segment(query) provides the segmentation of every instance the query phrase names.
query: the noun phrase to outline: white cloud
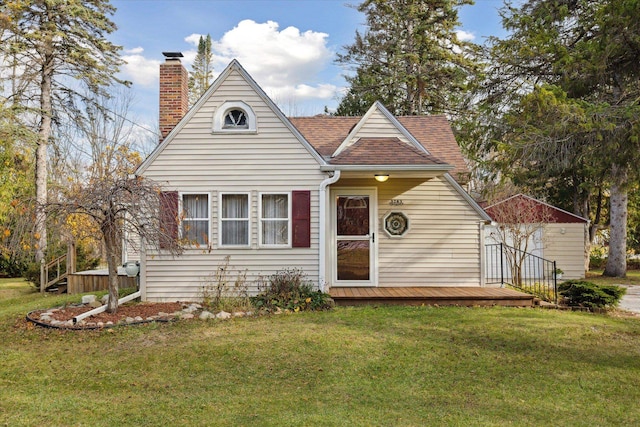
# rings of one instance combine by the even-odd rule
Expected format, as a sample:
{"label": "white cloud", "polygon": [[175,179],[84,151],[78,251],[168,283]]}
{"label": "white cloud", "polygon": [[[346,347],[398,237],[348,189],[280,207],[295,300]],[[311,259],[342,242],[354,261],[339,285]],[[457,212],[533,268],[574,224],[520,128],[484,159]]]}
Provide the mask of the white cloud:
{"label": "white cloud", "polygon": [[206,35],[196,34],[198,33],[194,33],[184,38],[186,39],[183,39],[188,43],[195,46],[196,47],[198,46],[200,37],[204,37]]}
{"label": "white cloud", "polygon": [[[327,46],[328,34],[309,30],[302,32],[296,27],[288,27],[281,30],[277,22],[271,21],[260,23],[250,20],[243,20],[217,40],[212,40],[212,47],[215,73],[221,72],[233,59],[237,59],[262,88],[273,98],[299,101],[312,100],[333,100],[340,89],[331,84],[322,83],[320,76],[333,57],[333,53]],[[122,77],[146,88],[152,88],[158,84],[159,65],[162,61],[145,58],[143,48],[137,47],[125,51],[123,59],[128,63],[122,67]],[[201,34],[194,33],[185,37],[184,41],[190,48],[181,50],[184,56],[182,62],[189,70],[197,53],[197,46]]]}
{"label": "white cloud", "polygon": [[160,61],[147,58],[143,56],[144,49],[139,47],[125,51],[125,52],[122,58],[126,63],[122,66],[121,73],[123,78],[132,82],[136,85],[139,85],[147,87],[152,87],[158,83],[158,78]]}
{"label": "white cloud", "polygon": [[463,30],[457,30],[456,32],[458,40],[463,41],[472,41],[476,38],[474,34]]}
{"label": "white cloud", "polygon": [[320,32],[308,31],[302,32],[294,27],[288,27],[280,31],[278,23],[271,21],[260,23],[250,20],[243,20],[235,27],[223,35],[221,39],[213,42],[212,48],[215,60],[215,69],[219,71],[227,65],[235,57],[252,76],[268,93],[272,93],[279,97],[294,97],[300,99],[318,98],[323,99],[333,98],[336,89],[333,85],[322,84],[312,87],[308,82],[314,81],[334,55],[326,44],[328,35]]}
{"label": "white cloud", "polygon": [[125,50],[125,53],[130,54],[140,54],[145,50],[141,47],[138,47],[134,48]]}

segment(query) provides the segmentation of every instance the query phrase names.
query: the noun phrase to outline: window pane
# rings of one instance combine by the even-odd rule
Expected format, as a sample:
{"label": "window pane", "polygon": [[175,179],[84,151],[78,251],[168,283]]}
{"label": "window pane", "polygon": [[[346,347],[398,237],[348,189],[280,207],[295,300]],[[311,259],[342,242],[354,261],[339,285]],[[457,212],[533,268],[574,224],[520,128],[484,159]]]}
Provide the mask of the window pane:
{"label": "window pane", "polygon": [[284,245],[288,244],[288,220],[266,220],[262,222],[262,243],[266,245]]}
{"label": "window pane", "polygon": [[241,110],[231,110],[226,114],[224,128],[247,128],[247,121],[246,114]]}
{"label": "window pane", "polygon": [[262,196],[262,218],[283,219],[288,219],[288,195],[284,194],[266,194]]}
{"label": "window pane", "polygon": [[249,223],[248,220],[227,220],[221,222],[222,230],[221,229],[222,237],[222,245],[248,245],[248,227]]}
{"label": "window pane", "polygon": [[339,196],[336,201],[337,215],[337,234],[340,236],[365,236],[370,233],[369,218],[369,196]]}
{"label": "window pane", "polygon": [[368,240],[364,241],[356,241],[342,240],[337,242],[337,280],[369,280],[370,276],[370,243]]}
{"label": "window pane", "polygon": [[184,218],[208,218],[208,196],[205,194],[185,195],[183,197],[183,206]]}
{"label": "window pane", "polygon": [[203,245],[208,243],[209,227],[208,198],[208,194],[186,194],[182,196],[183,219],[182,220],[182,237],[187,240],[190,244],[194,244]]}
{"label": "window pane", "polygon": [[238,218],[248,219],[248,195],[244,194],[222,194],[222,218],[225,219],[240,219]]}
{"label": "window pane", "polygon": [[208,226],[209,222],[204,220],[183,220],[183,232],[182,236],[190,243],[196,243],[200,245],[207,244],[208,240]]}

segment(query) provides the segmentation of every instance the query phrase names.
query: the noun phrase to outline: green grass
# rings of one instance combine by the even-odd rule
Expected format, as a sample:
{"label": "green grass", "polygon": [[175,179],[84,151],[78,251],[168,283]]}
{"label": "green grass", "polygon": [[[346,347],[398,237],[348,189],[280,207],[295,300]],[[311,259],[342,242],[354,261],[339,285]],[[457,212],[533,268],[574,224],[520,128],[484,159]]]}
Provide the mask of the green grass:
{"label": "green grass", "polygon": [[597,284],[604,285],[640,285],[640,270],[627,270],[627,277],[623,278],[615,278],[602,276],[603,270],[590,270],[586,276],[586,280]]}
{"label": "green grass", "polygon": [[412,426],[435,425],[473,426],[532,425],[640,425],[640,386],[640,319],[538,309],[419,307],[340,308],[332,311],[218,321],[193,321],[78,332],[43,329],[26,323],[23,316],[31,309],[62,303],[72,297],[44,297],[30,292],[26,283],[0,281],[0,420],[0,425],[101,426],[219,425],[290,426]]}

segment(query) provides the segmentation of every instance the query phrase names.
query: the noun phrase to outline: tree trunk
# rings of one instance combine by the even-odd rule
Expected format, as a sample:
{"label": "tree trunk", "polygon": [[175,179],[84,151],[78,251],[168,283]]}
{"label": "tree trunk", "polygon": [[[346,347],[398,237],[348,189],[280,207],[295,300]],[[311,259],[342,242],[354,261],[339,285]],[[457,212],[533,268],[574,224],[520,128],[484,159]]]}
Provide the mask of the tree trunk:
{"label": "tree trunk", "polygon": [[610,192],[610,226],[609,249],[609,254],[606,266],[603,275],[613,277],[626,277],[626,254],[628,194],[625,187],[627,175],[626,172],[615,173],[618,168],[614,168],[614,183],[611,187]]}
{"label": "tree trunk", "polygon": [[120,245],[118,225],[115,215],[108,214],[104,222],[101,227],[106,248],[107,256],[107,261],[109,277],[109,284],[108,288],[109,294],[106,311],[110,313],[116,313],[118,306],[119,287],[118,276],[118,267],[120,263],[119,245]]}
{"label": "tree trunk", "polygon": [[[34,228],[34,237],[37,241],[35,259],[38,264],[45,259],[47,247],[47,232],[45,208],[48,201],[48,194],[47,181],[48,177],[47,162],[47,150],[49,139],[51,134],[52,116],[52,86],[53,64],[53,58],[52,53],[48,55],[46,53],[42,71],[40,89],[41,89],[40,98],[41,118],[37,146],[35,154],[35,179],[36,201],[36,214]],[[53,48],[48,46],[52,52]]]}

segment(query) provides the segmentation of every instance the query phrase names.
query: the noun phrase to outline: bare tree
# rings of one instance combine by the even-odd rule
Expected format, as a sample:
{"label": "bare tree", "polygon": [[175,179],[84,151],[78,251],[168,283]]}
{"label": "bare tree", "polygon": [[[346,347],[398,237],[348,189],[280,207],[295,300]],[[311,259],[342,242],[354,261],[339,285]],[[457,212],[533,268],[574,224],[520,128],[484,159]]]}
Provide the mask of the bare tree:
{"label": "bare tree", "polygon": [[522,195],[516,195],[486,208],[494,220],[498,224],[490,236],[498,243],[502,243],[514,283],[520,285],[523,281],[523,266],[528,253],[533,250],[532,245],[537,235],[543,235],[543,230],[552,218],[552,210],[549,206],[529,197]]}
{"label": "bare tree", "polygon": [[[163,196],[160,185],[150,180],[140,177],[132,177],[121,174],[92,179],[85,183],[71,186],[64,194],[60,194],[60,200],[48,203],[46,213],[54,217],[65,218],[71,215],[79,215],[87,217],[97,228],[106,249],[107,264],[109,272],[109,300],[107,304],[107,312],[116,312],[118,305],[118,276],[117,272],[121,257],[121,244],[126,235],[130,239],[139,239],[149,246],[162,247],[163,251],[176,255],[183,250],[175,236],[177,225],[169,226],[160,222],[168,219],[160,213],[175,210],[170,199]],[[177,224],[178,218],[170,218]]]}

